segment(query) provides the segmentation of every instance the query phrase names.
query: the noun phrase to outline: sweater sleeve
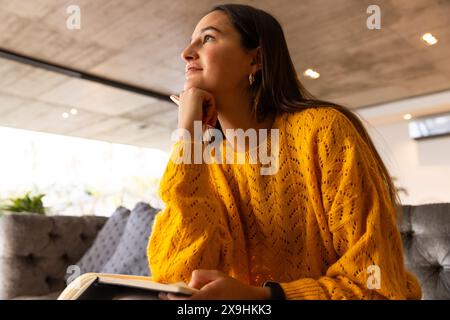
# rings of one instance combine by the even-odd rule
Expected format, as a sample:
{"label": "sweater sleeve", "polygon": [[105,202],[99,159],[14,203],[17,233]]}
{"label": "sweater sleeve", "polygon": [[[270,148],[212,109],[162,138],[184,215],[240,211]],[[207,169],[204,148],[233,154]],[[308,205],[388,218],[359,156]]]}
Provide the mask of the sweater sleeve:
{"label": "sweater sleeve", "polygon": [[315,140],[313,150],[314,160],[318,169],[317,177],[323,209],[327,222],[337,260],[329,266],[325,274],[317,279],[303,278],[292,282],[280,283],[288,299],[421,299],[421,290],[416,278],[404,269],[402,242],[396,222],[396,208],[389,200],[389,194],[374,157],[354,126],[342,113],[336,111],[327,129],[322,122],[317,134],[311,141]]}
{"label": "sweater sleeve", "polygon": [[164,209],[156,215],[149,241],[147,248],[147,254],[153,282],[170,283],[182,281],[189,283],[192,271],[196,269],[218,269],[226,272],[230,257],[232,242],[226,221],[226,209],[211,186],[208,166],[205,162],[199,164],[174,161],[174,156],[178,156],[179,152],[187,147],[193,151],[196,143],[178,141],[173,146],[170,159],[163,175],[159,189],[159,195],[166,205]]}

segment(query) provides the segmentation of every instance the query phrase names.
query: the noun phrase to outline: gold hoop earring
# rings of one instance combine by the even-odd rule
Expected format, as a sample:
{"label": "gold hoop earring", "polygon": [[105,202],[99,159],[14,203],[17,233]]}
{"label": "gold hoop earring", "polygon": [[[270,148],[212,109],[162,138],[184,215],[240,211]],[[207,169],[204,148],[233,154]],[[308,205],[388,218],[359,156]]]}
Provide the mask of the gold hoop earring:
{"label": "gold hoop earring", "polygon": [[251,73],[250,72],[249,79],[249,83],[251,87],[253,83],[254,83],[255,79],[253,74]]}

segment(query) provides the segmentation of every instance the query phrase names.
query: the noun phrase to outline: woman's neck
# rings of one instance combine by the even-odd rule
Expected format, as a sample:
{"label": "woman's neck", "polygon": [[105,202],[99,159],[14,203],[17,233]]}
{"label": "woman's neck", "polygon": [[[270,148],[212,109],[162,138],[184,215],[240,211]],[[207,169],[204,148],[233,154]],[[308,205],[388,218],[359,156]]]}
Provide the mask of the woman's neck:
{"label": "woman's neck", "polygon": [[232,129],[234,130],[241,129],[245,132],[249,129],[255,129],[257,134],[256,135],[258,140],[256,145],[260,145],[258,130],[263,129],[270,130],[272,127],[275,119],[275,115],[268,116],[261,122],[257,121],[251,111],[251,100],[244,95],[240,97],[227,95],[223,97],[219,96],[215,96],[216,98],[217,109],[219,114],[218,119],[226,138],[229,142],[234,143],[232,140],[234,136],[231,132],[227,133],[227,129]]}

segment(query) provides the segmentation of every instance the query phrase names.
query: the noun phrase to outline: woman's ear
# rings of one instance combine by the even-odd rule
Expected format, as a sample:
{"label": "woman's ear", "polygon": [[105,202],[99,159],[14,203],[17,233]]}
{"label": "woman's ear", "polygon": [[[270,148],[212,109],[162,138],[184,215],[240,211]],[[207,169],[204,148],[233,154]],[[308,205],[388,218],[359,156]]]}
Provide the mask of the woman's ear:
{"label": "woman's ear", "polygon": [[259,46],[256,48],[251,50],[252,60],[251,58],[252,73],[254,74],[258,71],[262,69],[262,51],[260,46]]}

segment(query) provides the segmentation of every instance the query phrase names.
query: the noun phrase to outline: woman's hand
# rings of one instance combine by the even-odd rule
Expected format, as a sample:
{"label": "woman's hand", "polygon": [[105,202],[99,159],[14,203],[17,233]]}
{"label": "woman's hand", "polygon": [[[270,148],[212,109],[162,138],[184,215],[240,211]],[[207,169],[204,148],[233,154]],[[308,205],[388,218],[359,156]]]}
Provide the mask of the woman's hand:
{"label": "woman's hand", "polygon": [[186,90],[180,92],[180,96],[172,95],[170,96],[171,100],[179,106],[178,121],[178,128],[188,130],[193,136],[194,130],[194,121],[202,121],[203,125],[215,126],[217,121],[218,114],[214,97],[211,93],[202,89],[192,87]]}
{"label": "woman's hand", "polygon": [[199,269],[193,271],[189,286],[200,290],[189,297],[168,293],[169,294],[160,293],[159,298],[163,300],[269,300],[271,295],[270,289],[266,287],[259,287],[247,285],[217,270],[205,270]]}

